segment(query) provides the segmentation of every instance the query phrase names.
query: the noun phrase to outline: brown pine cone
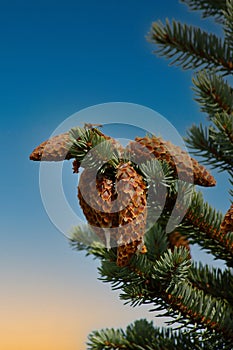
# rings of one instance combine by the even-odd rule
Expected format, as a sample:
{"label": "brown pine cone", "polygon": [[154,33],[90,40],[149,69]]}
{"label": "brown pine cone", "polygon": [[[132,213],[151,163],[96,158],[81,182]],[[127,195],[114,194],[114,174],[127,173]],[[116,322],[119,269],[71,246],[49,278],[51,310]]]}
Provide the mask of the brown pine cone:
{"label": "brown pine cone", "polygon": [[174,250],[175,245],[177,247],[183,246],[190,251],[190,248],[189,243],[187,238],[179,232],[177,231],[172,231],[174,232],[170,233],[168,237],[169,245],[168,247],[172,250]]}
{"label": "brown pine cone", "polygon": [[73,164],[73,173],[79,173],[80,163],[77,159],[75,159],[72,164]]}
{"label": "brown pine cone", "polygon": [[73,158],[69,152],[68,143],[70,141],[69,134],[68,132],[63,134],[57,135],[43,142],[38,146],[34,149],[30,156],[30,160],[37,161],[61,161],[66,159],[68,160],[72,158]]}
{"label": "brown pine cone", "polygon": [[142,253],[146,253],[146,248],[143,244],[143,237],[145,232],[147,211],[146,204],[146,186],[141,175],[139,175],[129,163],[123,163],[117,169],[116,178],[113,180],[105,175],[100,173],[96,178],[93,170],[85,169],[80,176],[80,181],[78,187],[78,196],[80,205],[87,220],[96,234],[107,247],[117,246],[117,266],[126,266],[129,262],[130,258],[138,251]]}
{"label": "brown pine cone", "polygon": [[223,221],[220,226],[220,232],[226,234],[229,232],[233,232],[233,203],[230,208],[227,212],[223,220]]}
{"label": "brown pine cone", "polygon": [[116,177],[116,182],[117,200],[120,205],[119,218],[118,244],[117,259],[117,266],[124,266],[128,265],[130,258],[137,252],[146,253],[146,248],[143,244],[143,237],[145,233],[146,225],[147,211],[146,190],[146,186],[142,176],[138,174],[129,162],[123,164],[118,167]]}
{"label": "brown pine cone", "polygon": [[174,145],[168,141],[164,141],[162,138],[153,136],[151,137],[145,136],[147,137],[136,137],[135,142],[131,142],[127,147],[133,157],[132,159],[135,163],[139,164],[151,158],[151,156],[162,161],[166,161],[169,165],[174,171],[175,175],[179,177],[179,179],[190,183],[194,182],[194,184],[208,187],[216,184],[214,177],[209,173],[205,167],[201,165],[194,159],[189,156],[187,152],[183,151],[180,147]]}
{"label": "brown pine cone", "polygon": [[[68,160],[74,158],[69,151],[70,143],[70,139],[69,132],[67,132],[62,134],[54,136],[51,138],[43,142],[38,146],[34,149],[29,158],[34,161],[59,161]],[[107,141],[111,141],[114,146],[118,151],[120,153],[123,149],[119,142],[108,136],[102,133],[100,130],[93,128],[91,130],[93,134],[97,134]],[[91,142],[87,145],[91,150],[92,146]]]}
{"label": "brown pine cone", "polygon": [[102,174],[96,177],[96,172],[91,169],[84,169],[80,177],[78,188],[78,196],[80,205],[86,218],[88,222],[92,227],[94,231],[104,244],[109,248],[109,237],[105,237],[108,232],[106,229],[111,228],[118,227],[118,213],[112,212],[113,202],[116,196],[113,181],[108,177]]}

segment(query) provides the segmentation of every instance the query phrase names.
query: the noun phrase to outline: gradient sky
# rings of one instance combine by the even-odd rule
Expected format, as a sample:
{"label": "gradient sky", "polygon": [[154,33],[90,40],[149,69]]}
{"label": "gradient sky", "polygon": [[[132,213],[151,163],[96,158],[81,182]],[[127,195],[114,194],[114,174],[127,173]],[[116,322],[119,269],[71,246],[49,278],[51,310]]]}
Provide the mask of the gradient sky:
{"label": "gradient sky", "polygon": [[[200,21],[198,13],[190,13],[186,7],[173,0],[157,1],[153,0],[139,1],[131,0],[121,1],[111,0],[61,1],[43,0],[39,2],[29,1],[4,1],[0,2],[0,70],[1,78],[0,89],[1,103],[0,107],[1,123],[0,135],[1,145],[1,221],[0,252],[1,256],[0,275],[1,280],[0,297],[0,348],[6,350],[81,350],[86,348],[85,343],[91,330],[106,327],[124,327],[137,318],[152,317],[144,307],[132,309],[119,301],[118,292],[112,292],[109,286],[97,280],[97,262],[71,249],[66,239],[51,222],[42,204],[39,187],[39,165],[29,161],[28,157],[34,147],[49,137],[53,130],[68,117],[83,108],[102,103],[119,101],[140,104],[158,111],[172,123],[183,137],[190,124],[204,121],[205,116],[199,112],[199,107],[193,100],[191,85],[191,74],[174,67],[168,67],[168,62],[152,54],[153,46],[145,40],[152,21],[168,17],[201,26],[206,29],[216,30],[212,22]],[[215,172],[219,185],[205,191],[206,198],[224,212],[230,207],[225,174],[219,175]],[[157,325],[162,321],[155,319]]]}

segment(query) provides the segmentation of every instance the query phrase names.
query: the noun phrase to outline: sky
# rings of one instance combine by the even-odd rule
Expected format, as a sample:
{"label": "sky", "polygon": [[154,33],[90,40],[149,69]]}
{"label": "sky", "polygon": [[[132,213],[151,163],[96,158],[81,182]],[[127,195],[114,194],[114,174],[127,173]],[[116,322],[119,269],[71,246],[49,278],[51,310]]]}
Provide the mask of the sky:
{"label": "sky", "polygon": [[[72,115],[92,106],[114,102],[137,104],[156,111],[165,117],[183,137],[191,124],[205,121],[206,116],[200,113],[199,107],[193,99],[191,72],[168,66],[168,61],[153,55],[154,46],[145,39],[152,22],[158,19],[173,18],[211,30],[217,30],[212,21],[200,20],[200,13],[190,13],[186,6],[174,1],[165,0],[161,2],[153,0],[137,1],[95,0],[77,1],[69,0],[51,1],[2,1],[0,3],[0,73],[1,77],[0,90],[0,134],[1,146],[0,151],[2,160],[0,193],[1,197],[0,274],[1,281],[0,296],[0,348],[7,350],[86,350],[87,335],[93,330],[108,327],[124,327],[136,319],[147,317],[154,320],[155,324],[161,325],[161,320],[156,319],[143,307],[133,309],[119,301],[119,293],[111,291],[110,286],[98,280],[97,262],[79,252],[72,250],[66,238],[57,228],[46,213],[40,193],[39,180],[39,164],[29,161],[29,155],[36,146],[48,138],[61,123]],[[206,198],[220,210],[226,212],[229,206],[228,184],[225,175],[214,172],[218,183],[216,187],[204,191]],[[76,178],[67,170],[70,164],[65,167],[65,181],[76,187]],[[201,259],[201,254],[196,250],[195,257]],[[73,198],[77,195],[74,187]]]}

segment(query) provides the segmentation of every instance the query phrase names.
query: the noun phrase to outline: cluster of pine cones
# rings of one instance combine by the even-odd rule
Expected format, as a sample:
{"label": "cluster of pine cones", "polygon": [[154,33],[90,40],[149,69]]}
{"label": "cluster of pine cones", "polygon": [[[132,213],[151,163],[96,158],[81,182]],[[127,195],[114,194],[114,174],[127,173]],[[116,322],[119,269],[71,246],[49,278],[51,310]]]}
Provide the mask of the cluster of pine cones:
{"label": "cluster of pine cones", "polygon": [[[29,157],[34,161],[60,161],[73,159],[73,172],[78,173],[80,167],[84,168],[81,174],[78,186],[78,197],[80,205],[87,220],[97,235],[108,248],[117,246],[117,266],[128,266],[131,256],[138,252],[143,253],[147,252],[143,239],[146,229],[148,206],[147,200],[148,184],[140,168],[140,163],[154,159],[167,163],[172,171],[172,176],[180,180],[207,187],[215,185],[215,180],[205,167],[201,165],[180,148],[159,137],[153,136],[137,137],[124,148],[115,139],[103,134],[98,128],[90,126],[88,127],[73,129],[69,132],[55,136],[36,147]],[[111,145],[115,159],[102,159],[102,163],[94,160],[92,167],[90,162],[85,162],[85,158],[91,150],[95,148],[98,139],[99,144],[104,141]],[[170,247],[183,245],[189,248],[187,240],[177,232],[173,232],[168,238]],[[226,215],[222,224],[221,229],[227,232],[233,231],[233,205]],[[96,164],[101,163],[101,169],[97,169]],[[127,153],[130,157],[126,157]]]}

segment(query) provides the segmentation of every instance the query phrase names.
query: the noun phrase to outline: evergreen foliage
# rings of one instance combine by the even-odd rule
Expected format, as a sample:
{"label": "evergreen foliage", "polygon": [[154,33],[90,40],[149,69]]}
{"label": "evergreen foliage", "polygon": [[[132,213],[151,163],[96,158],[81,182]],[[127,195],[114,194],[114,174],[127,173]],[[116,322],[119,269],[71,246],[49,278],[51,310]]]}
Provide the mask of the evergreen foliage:
{"label": "evergreen foliage", "polygon": [[171,64],[175,64],[182,67],[184,69],[194,69],[199,68],[214,69],[224,74],[229,74],[233,72],[232,51],[227,42],[218,37],[214,34],[205,32],[198,28],[177,22],[173,20],[171,24],[167,18],[165,25],[160,21],[153,23],[152,29],[149,38],[152,42],[156,42],[159,48],[154,52],[160,56],[164,56],[171,60]]}
{"label": "evergreen foliage", "polygon": [[231,87],[227,81],[223,79],[223,77],[217,75],[212,72],[200,71],[194,76],[193,80],[194,86],[194,90],[196,94],[196,101],[201,105],[201,111],[207,113],[210,117],[214,117],[215,114],[220,113],[225,113],[229,116],[233,111],[233,92]]}
{"label": "evergreen foliage", "polygon": [[181,2],[185,3],[189,6],[191,10],[198,10],[202,11],[202,17],[205,18],[210,16],[214,16],[217,20],[217,21],[221,21],[221,19],[223,16],[223,12],[227,7],[226,0],[181,0]]}
{"label": "evergreen foliage", "polygon": [[[233,260],[233,214],[224,215],[204,201],[202,194],[191,186],[177,180],[166,161],[149,160],[134,168],[143,175],[148,187],[155,195],[148,204],[148,222],[160,205],[158,195],[160,186],[167,188],[165,206],[156,224],[149,226],[143,241],[148,251],[144,254],[134,254],[127,266],[121,267],[117,266],[117,247],[107,248],[90,227],[76,227],[71,234],[71,243],[74,249],[82,250],[100,260],[99,274],[102,281],[111,284],[112,289],[121,289],[120,299],[132,306],[147,304],[151,305],[151,311],[161,311],[160,316],[167,316],[171,327],[159,328],[146,320],[139,320],[128,326],[126,330],[107,329],[93,332],[89,335],[88,346],[89,350],[116,349],[139,349],[143,350],[168,349],[210,349],[219,350],[233,349],[233,278],[232,274]],[[229,77],[233,71],[233,0],[183,0],[191,9],[201,11],[203,18],[213,17],[223,30],[223,37],[219,38],[215,35],[189,25],[167,20],[165,24],[160,21],[153,23],[149,37],[150,41],[157,46],[155,53],[170,59],[171,64],[177,64],[184,69],[195,69],[193,80],[195,97],[201,109],[208,116],[208,125],[192,125],[185,140],[195,154],[201,157],[204,162],[219,171],[228,172],[230,184],[233,184],[233,92]],[[120,154],[110,141],[105,148],[106,139],[98,132],[77,130],[70,131],[72,142],[70,152],[78,161],[82,160],[89,150],[87,146],[91,138],[92,145],[101,145],[98,158],[89,157],[85,166],[101,168],[102,164],[110,159],[110,165],[115,168],[123,159],[127,160],[127,153]],[[181,240],[171,246],[169,239],[175,233],[187,238],[190,244],[197,244],[215,258],[224,261],[227,267],[223,270],[192,262],[188,245]],[[186,204],[191,202],[184,217],[173,232],[167,233],[166,226],[175,208],[176,215]],[[183,201],[176,207],[177,194],[182,187]]]}

